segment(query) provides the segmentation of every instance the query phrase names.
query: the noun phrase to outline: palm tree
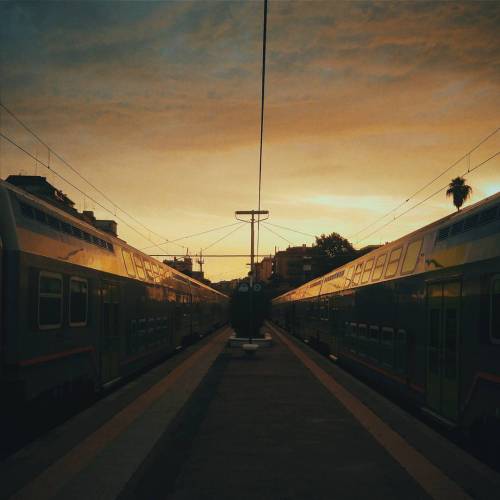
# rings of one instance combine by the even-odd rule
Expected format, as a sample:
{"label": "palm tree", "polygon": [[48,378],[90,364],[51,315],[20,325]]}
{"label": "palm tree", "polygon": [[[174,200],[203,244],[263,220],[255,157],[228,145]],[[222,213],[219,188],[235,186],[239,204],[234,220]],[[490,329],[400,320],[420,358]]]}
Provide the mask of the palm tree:
{"label": "palm tree", "polygon": [[457,177],[452,179],[446,192],[446,196],[453,196],[453,203],[456,207],[458,212],[463,204],[470,196],[472,192],[472,189],[469,185],[465,184],[465,179],[462,177]]}

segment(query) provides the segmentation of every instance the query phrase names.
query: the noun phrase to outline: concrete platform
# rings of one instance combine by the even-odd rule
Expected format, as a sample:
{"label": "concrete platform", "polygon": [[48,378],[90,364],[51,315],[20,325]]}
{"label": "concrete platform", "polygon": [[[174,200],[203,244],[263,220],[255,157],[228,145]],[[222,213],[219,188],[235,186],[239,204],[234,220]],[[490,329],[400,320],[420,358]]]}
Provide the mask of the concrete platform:
{"label": "concrete platform", "polygon": [[256,357],[248,358],[240,348],[227,346],[230,330],[220,331],[149,374],[118,391],[41,440],[0,465],[0,497],[22,499],[196,499],[249,499],[296,500],[300,499],[431,498],[448,499],[463,498],[496,499],[500,497],[500,476],[485,466],[306,346],[276,329],[273,333],[275,346],[271,349],[260,349]]}
{"label": "concrete platform", "polygon": [[[231,335],[228,341],[229,347],[241,347],[245,344],[249,343],[250,339],[247,337],[238,337],[235,335]],[[269,333],[266,332],[263,338],[252,338],[251,341],[253,343],[263,347],[268,347],[272,346],[273,342],[272,337]]]}

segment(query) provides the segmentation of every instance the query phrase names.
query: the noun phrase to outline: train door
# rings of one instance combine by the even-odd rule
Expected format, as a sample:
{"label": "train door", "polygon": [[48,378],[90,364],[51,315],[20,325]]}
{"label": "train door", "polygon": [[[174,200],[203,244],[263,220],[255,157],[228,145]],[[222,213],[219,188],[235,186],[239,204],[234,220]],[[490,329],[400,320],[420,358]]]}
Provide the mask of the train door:
{"label": "train door", "polygon": [[461,282],[457,281],[441,283],[429,284],[427,290],[427,316],[428,326],[427,349],[427,404],[429,408],[445,418],[456,422],[458,416],[459,380],[459,346]]}
{"label": "train door", "polygon": [[328,306],[327,321],[331,348],[331,352],[334,356],[338,356],[338,327],[337,329],[338,315],[336,309],[335,298],[332,294],[328,297],[327,308]]}
{"label": "train door", "polygon": [[104,281],[101,286],[101,352],[100,356],[101,366],[101,382],[104,384],[109,383],[117,379],[120,373],[120,335],[119,326],[120,322],[119,313],[119,284],[115,282],[110,282]]}
{"label": "train door", "polygon": [[2,307],[3,305],[3,294],[2,296],[3,288],[3,248],[2,239],[0,236],[0,374],[2,370],[2,362],[3,358],[2,354],[4,338],[3,336],[4,322]]}

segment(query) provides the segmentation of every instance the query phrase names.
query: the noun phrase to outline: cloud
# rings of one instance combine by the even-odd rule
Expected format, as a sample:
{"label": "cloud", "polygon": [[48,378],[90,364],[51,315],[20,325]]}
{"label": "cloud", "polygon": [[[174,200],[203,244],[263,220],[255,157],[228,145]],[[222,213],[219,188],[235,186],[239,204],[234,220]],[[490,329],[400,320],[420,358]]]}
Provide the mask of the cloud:
{"label": "cloud", "polygon": [[[145,221],[170,235],[205,229],[207,224],[217,225],[235,209],[253,207],[256,201],[260,104],[262,5],[255,2],[121,2],[119,9],[111,2],[5,2],[0,4],[0,42],[1,98],[17,113],[96,184],[109,187],[110,195]],[[445,167],[497,126],[500,101],[500,4],[493,2],[269,2],[264,144],[263,199],[276,221],[314,233],[336,230],[348,235],[386,207],[389,201],[402,199]],[[387,228],[384,239],[395,237],[447,211],[447,200]],[[1,159],[4,171],[32,170],[32,162],[3,147]],[[490,192],[498,180],[489,166],[475,181],[477,196]],[[1,127],[31,150],[42,151],[6,118]],[[462,173],[463,164],[449,174]],[[272,250],[272,238],[264,239]]]}

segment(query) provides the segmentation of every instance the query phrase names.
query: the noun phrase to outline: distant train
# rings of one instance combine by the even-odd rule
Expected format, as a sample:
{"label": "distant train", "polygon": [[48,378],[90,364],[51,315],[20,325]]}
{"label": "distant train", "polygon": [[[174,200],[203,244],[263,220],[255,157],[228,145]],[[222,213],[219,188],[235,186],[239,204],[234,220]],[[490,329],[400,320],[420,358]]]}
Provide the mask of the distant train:
{"label": "distant train", "polygon": [[371,378],[417,403],[426,412],[452,426],[468,427],[485,422],[498,424],[500,420],[500,192],[474,205],[452,214],[404,237],[381,247],[325,275],[274,299],[272,313],[275,322],[364,376]]}
{"label": "distant train", "polygon": [[[99,389],[137,371],[189,341],[222,325],[227,321],[227,297],[202,283],[188,277],[128,245],[113,233],[113,221],[94,221],[91,213],[80,214],[72,208],[71,201],[42,178],[14,176],[10,182],[0,181],[0,383],[2,394],[21,401],[27,401],[45,393],[84,386]],[[20,188],[28,180],[45,196],[35,196]],[[45,194],[52,189],[52,200]],[[99,223],[108,231],[99,229]]]}
{"label": "distant train", "polygon": [[257,283],[253,285],[253,292],[249,282],[241,282],[230,298],[229,309],[230,323],[237,337],[248,338],[254,338],[263,336],[261,328],[268,314],[269,306],[269,297],[261,283]]}

